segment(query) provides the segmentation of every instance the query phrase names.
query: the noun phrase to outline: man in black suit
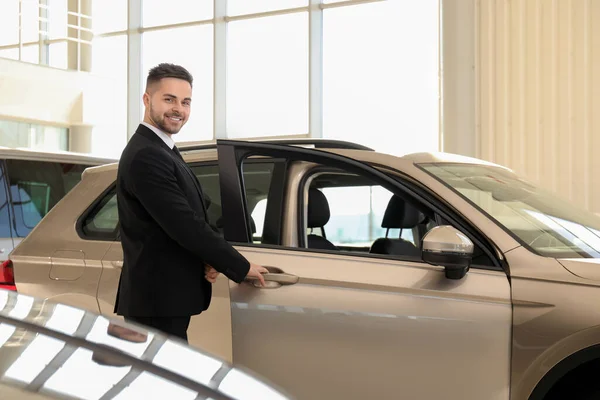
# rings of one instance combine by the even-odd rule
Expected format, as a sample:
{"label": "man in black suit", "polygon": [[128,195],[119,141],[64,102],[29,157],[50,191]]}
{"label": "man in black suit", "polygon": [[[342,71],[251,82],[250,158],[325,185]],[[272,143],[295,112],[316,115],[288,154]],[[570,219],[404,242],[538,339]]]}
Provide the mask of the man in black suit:
{"label": "man in black suit", "polygon": [[150,70],[143,99],[145,107],[144,119],[122,153],[118,167],[117,186],[118,211],[124,259],[114,311],[127,319],[187,340],[187,331],[191,316],[199,314],[208,308],[211,300],[212,286],[220,272],[239,284],[246,276],[255,277],[264,285],[263,273],[268,270],[248,261],[209,225],[203,193],[199,182],[178,151],[172,138],[186,123],[190,115],[193,79],[190,73],[180,65],[161,64]]}

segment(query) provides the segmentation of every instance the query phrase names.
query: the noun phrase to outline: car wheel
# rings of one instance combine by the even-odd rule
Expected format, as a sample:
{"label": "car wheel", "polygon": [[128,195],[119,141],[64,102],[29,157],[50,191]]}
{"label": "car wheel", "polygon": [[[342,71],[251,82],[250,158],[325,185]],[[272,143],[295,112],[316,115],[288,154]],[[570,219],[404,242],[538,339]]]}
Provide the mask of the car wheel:
{"label": "car wheel", "polygon": [[566,385],[559,388],[556,388],[543,398],[545,400],[562,400],[566,399],[575,400],[596,400],[600,399],[600,387],[595,384],[588,387],[584,385]]}
{"label": "car wheel", "polygon": [[595,400],[600,399],[600,388],[596,387],[588,389],[586,389],[578,394],[579,395],[575,395],[574,400]]}

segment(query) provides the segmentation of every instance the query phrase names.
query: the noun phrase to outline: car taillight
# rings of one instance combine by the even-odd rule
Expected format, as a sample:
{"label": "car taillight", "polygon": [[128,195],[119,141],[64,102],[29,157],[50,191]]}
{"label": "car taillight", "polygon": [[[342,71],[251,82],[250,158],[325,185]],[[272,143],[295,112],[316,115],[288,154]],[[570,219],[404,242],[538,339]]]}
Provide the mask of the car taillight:
{"label": "car taillight", "polygon": [[14,274],[13,265],[11,260],[5,260],[0,266],[0,289],[10,290],[17,291],[16,286],[14,278]]}

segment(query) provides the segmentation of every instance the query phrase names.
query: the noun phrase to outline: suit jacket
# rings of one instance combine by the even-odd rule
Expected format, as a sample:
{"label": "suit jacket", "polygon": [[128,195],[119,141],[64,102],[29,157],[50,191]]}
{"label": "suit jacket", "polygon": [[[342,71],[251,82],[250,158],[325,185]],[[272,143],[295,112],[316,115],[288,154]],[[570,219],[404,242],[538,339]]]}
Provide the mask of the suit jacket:
{"label": "suit jacket", "polygon": [[116,188],[121,239],[124,256],[124,261],[116,299],[115,313],[126,316],[189,316],[201,313],[209,307],[213,286],[205,278],[205,263],[209,264],[235,282],[240,283],[249,272],[249,262],[209,225],[205,203],[199,181],[178,153],[170,148],[152,131],[141,124],[126,146],[119,161]]}

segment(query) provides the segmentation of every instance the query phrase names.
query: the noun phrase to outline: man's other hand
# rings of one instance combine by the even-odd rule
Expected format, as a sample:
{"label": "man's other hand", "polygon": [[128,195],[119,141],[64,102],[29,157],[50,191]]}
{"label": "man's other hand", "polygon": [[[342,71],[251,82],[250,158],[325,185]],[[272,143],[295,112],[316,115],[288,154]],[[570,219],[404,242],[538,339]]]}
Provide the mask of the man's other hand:
{"label": "man's other hand", "polygon": [[267,269],[259,265],[252,263],[250,263],[250,268],[248,274],[247,272],[247,277],[253,277],[258,279],[263,287],[265,286],[265,282],[264,278],[262,274],[270,272]]}
{"label": "man's other hand", "polygon": [[219,273],[218,271],[217,271],[211,266],[207,264],[205,267],[205,278],[211,283],[215,283],[218,277]]}

